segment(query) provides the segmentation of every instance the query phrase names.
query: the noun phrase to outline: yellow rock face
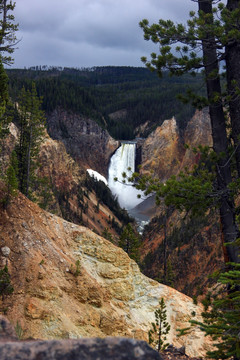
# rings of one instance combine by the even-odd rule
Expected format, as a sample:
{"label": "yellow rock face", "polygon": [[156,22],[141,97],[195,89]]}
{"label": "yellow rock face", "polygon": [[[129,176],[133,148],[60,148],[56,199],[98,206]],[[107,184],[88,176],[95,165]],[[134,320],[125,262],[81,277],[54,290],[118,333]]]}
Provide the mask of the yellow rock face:
{"label": "yellow rock face", "polygon": [[[90,337],[97,336],[104,337],[109,335],[133,337],[146,340],[159,300],[163,297],[167,307],[168,321],[172,326],[167,340],[176,346],[185,345],[187,353],[192,356],[199,356],[204,354],[207,344],[206,340],[199,330],[193,329],[190,335],[178,339],[176,328],[188,327],[188,320],[192,318],[194,311],[198,320],[202,309],[194,305],[190,298],[171,288],[158,283],[148,278],[141,273],[136,263],[130,259],[124,251],[86,228],[68,222],[58,217],[43,211],[20,194],[13,202],[7,212],[0,212],[0,248],[7,246],[10,250],[7,261],[14,288],[14,293],[5,299],[2,307],[8,308],[7,315],[13,324],[20,323],[24,331],[25,338],[29,337],[45,339]],[[3,264],[6,258],[2,255],[0,259]]]}
{"label": "yellow rock face", "polygon": [[[145,141],[142,148],[142,157],[141,172],[151,174],[158,177],[163,182],[167,180],[172,175],[177,175],[179,171],[187,167],[189,170],[198,160],[198,155],[193,153],[192,148],[201,145],[206,146],[204,145],[212,146],[212,141],[210,119],[208,114],[208,110],[206,109],[201,111],[197,111],[189,122],[185,131],[184,136],[180,137],[175,118],[169,120],[165,120],[162,125],[158,127],[155,131],[151,133]],[[184,144],[189,145],[189,149],[184,148]]]}
{"label": "yellow rock face", "polygon": [[176,122],[175,117],[169,120],[165,120],[161,126],[157,128],[154,132],[150,134],[146,140],[143,145],[142,154],[142,158],[141,171],[145,173],[149,173],[153,171],[155,176],[157,176],[164,181],[177,172],[179,168],[180,164],[182,160],[183,153],[180,148],[179,143],[179,136]]}

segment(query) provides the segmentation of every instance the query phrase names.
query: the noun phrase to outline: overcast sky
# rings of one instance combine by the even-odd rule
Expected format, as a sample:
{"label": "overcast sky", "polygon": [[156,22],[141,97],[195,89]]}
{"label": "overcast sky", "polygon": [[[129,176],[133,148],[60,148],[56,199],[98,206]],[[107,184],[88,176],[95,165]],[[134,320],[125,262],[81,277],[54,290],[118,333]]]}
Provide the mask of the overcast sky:
{"label": "overcast sky", "polygon": [[156,22],[160,18],[171,19],[178,22],[184,22],[190,10],[196,10],[196,4],[189,0],[60,0],[16,0],[16,7],[14,11],[15,21],[20,24],[17,36],[21,41],[13,55],[15,59],[14,68],[20,68],[38,65],[77,67],[85,67],[115,65],[130,66],[143,66],[140,60],[141,56],[147,55],[154,50],[153,45],[143,39],[143,33],[138,24],[143,18],[147,18],[151,22]]}

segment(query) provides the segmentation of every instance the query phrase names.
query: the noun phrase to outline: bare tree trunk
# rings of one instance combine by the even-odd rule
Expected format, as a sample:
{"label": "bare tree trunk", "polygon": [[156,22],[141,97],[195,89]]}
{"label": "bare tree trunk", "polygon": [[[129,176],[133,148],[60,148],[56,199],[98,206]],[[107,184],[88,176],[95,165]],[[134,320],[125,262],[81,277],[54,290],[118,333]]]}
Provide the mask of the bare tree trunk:
{"label": "bare tree trunk", "polygon": [[[220,213],[221,222],[223,233],[225,243],[232,243],[236,241],[239,233],[235,220],[235,208],[233,200],[230,195],[228,189],[228,185],[232,182],[230,164],[228,160],[228,143],[226,131],[225,118],[221,98],[221,89],[219,73],[219,66],[217,56],[217,52],[215,39],[212,33],[205,31],[205,37],[202,41],[203,57],[206,78],[208,99],[209,101],[209,111],[211,120],[213,143],[214,150],[219,157],[217,164],[217,180],[218,190],[221,194]],[[199,0],[198,2],[199,10],[206,14],[212,14],[212,0]],[[237,249],[234,245],[227,245],[227,252],[229,260],[238,263],[240,262]],[[212,23],[213,17],[209,16],[208,19],[210,26]],[[220,95],[218,100],[213,100],[216,94]],[[220,154],[226,154],[223,156]]]}

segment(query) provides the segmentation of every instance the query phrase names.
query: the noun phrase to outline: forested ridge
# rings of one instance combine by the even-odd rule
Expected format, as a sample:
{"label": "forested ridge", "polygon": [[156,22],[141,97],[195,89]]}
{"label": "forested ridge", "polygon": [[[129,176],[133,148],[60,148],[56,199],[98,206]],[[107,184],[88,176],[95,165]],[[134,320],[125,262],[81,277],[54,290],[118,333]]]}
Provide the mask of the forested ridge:
{"label": "forested ridge", "polygon": [[[148,125],[144,132],[139,132],[139,136],[146,136],[157,126],[161,125],[164,120],[175,116],[180,129],[184,129],[194,110],[192,106],[184,104],[177,99],[177,94],[184,94],[187,87],[190,87],[199,93],[203,91],[203,81],[200,74],[194,77],[187,74],[183,77],[168,77],[167,72],[160,80],[156,74],[144,68],[107,66],[85,69],[63,68],[53,67],[49,68],[35,67],[28,69],[11,69],[7,71],[9,79],[9,93],[13,100],[18,100],[19,90],[23,87],[30,88],[33,80],[36,84],[38,95],[43,97],[43,110],[48,114],[58,107],[92,118],[100,125],[108,130],[115,139],[131,139],[135,137],[137,127],[148,122]],[[122,111],[121,116],[110,116],[118,111]]]}

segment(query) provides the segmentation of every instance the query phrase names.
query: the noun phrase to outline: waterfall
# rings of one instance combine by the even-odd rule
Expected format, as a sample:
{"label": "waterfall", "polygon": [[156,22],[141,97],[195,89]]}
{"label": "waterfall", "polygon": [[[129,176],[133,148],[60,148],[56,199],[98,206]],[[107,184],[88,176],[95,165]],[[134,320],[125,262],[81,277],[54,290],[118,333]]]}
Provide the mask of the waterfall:
{"label": "waterfall", "polygon": [[[113,194],[117,196],[120,206],[128,210],[131,209],[143,201],[136,196],[142,192],[130,185],[126,179],[126,184],[119,183],[122,181],[122,175],[125,171],[128,179],[135,170],[135,159],[136,143],[122,143],[115,153],[112,157],[110,161],[108,176],[108,181],[109,187]],[[118,177],[118,181],[113,180]]]}

